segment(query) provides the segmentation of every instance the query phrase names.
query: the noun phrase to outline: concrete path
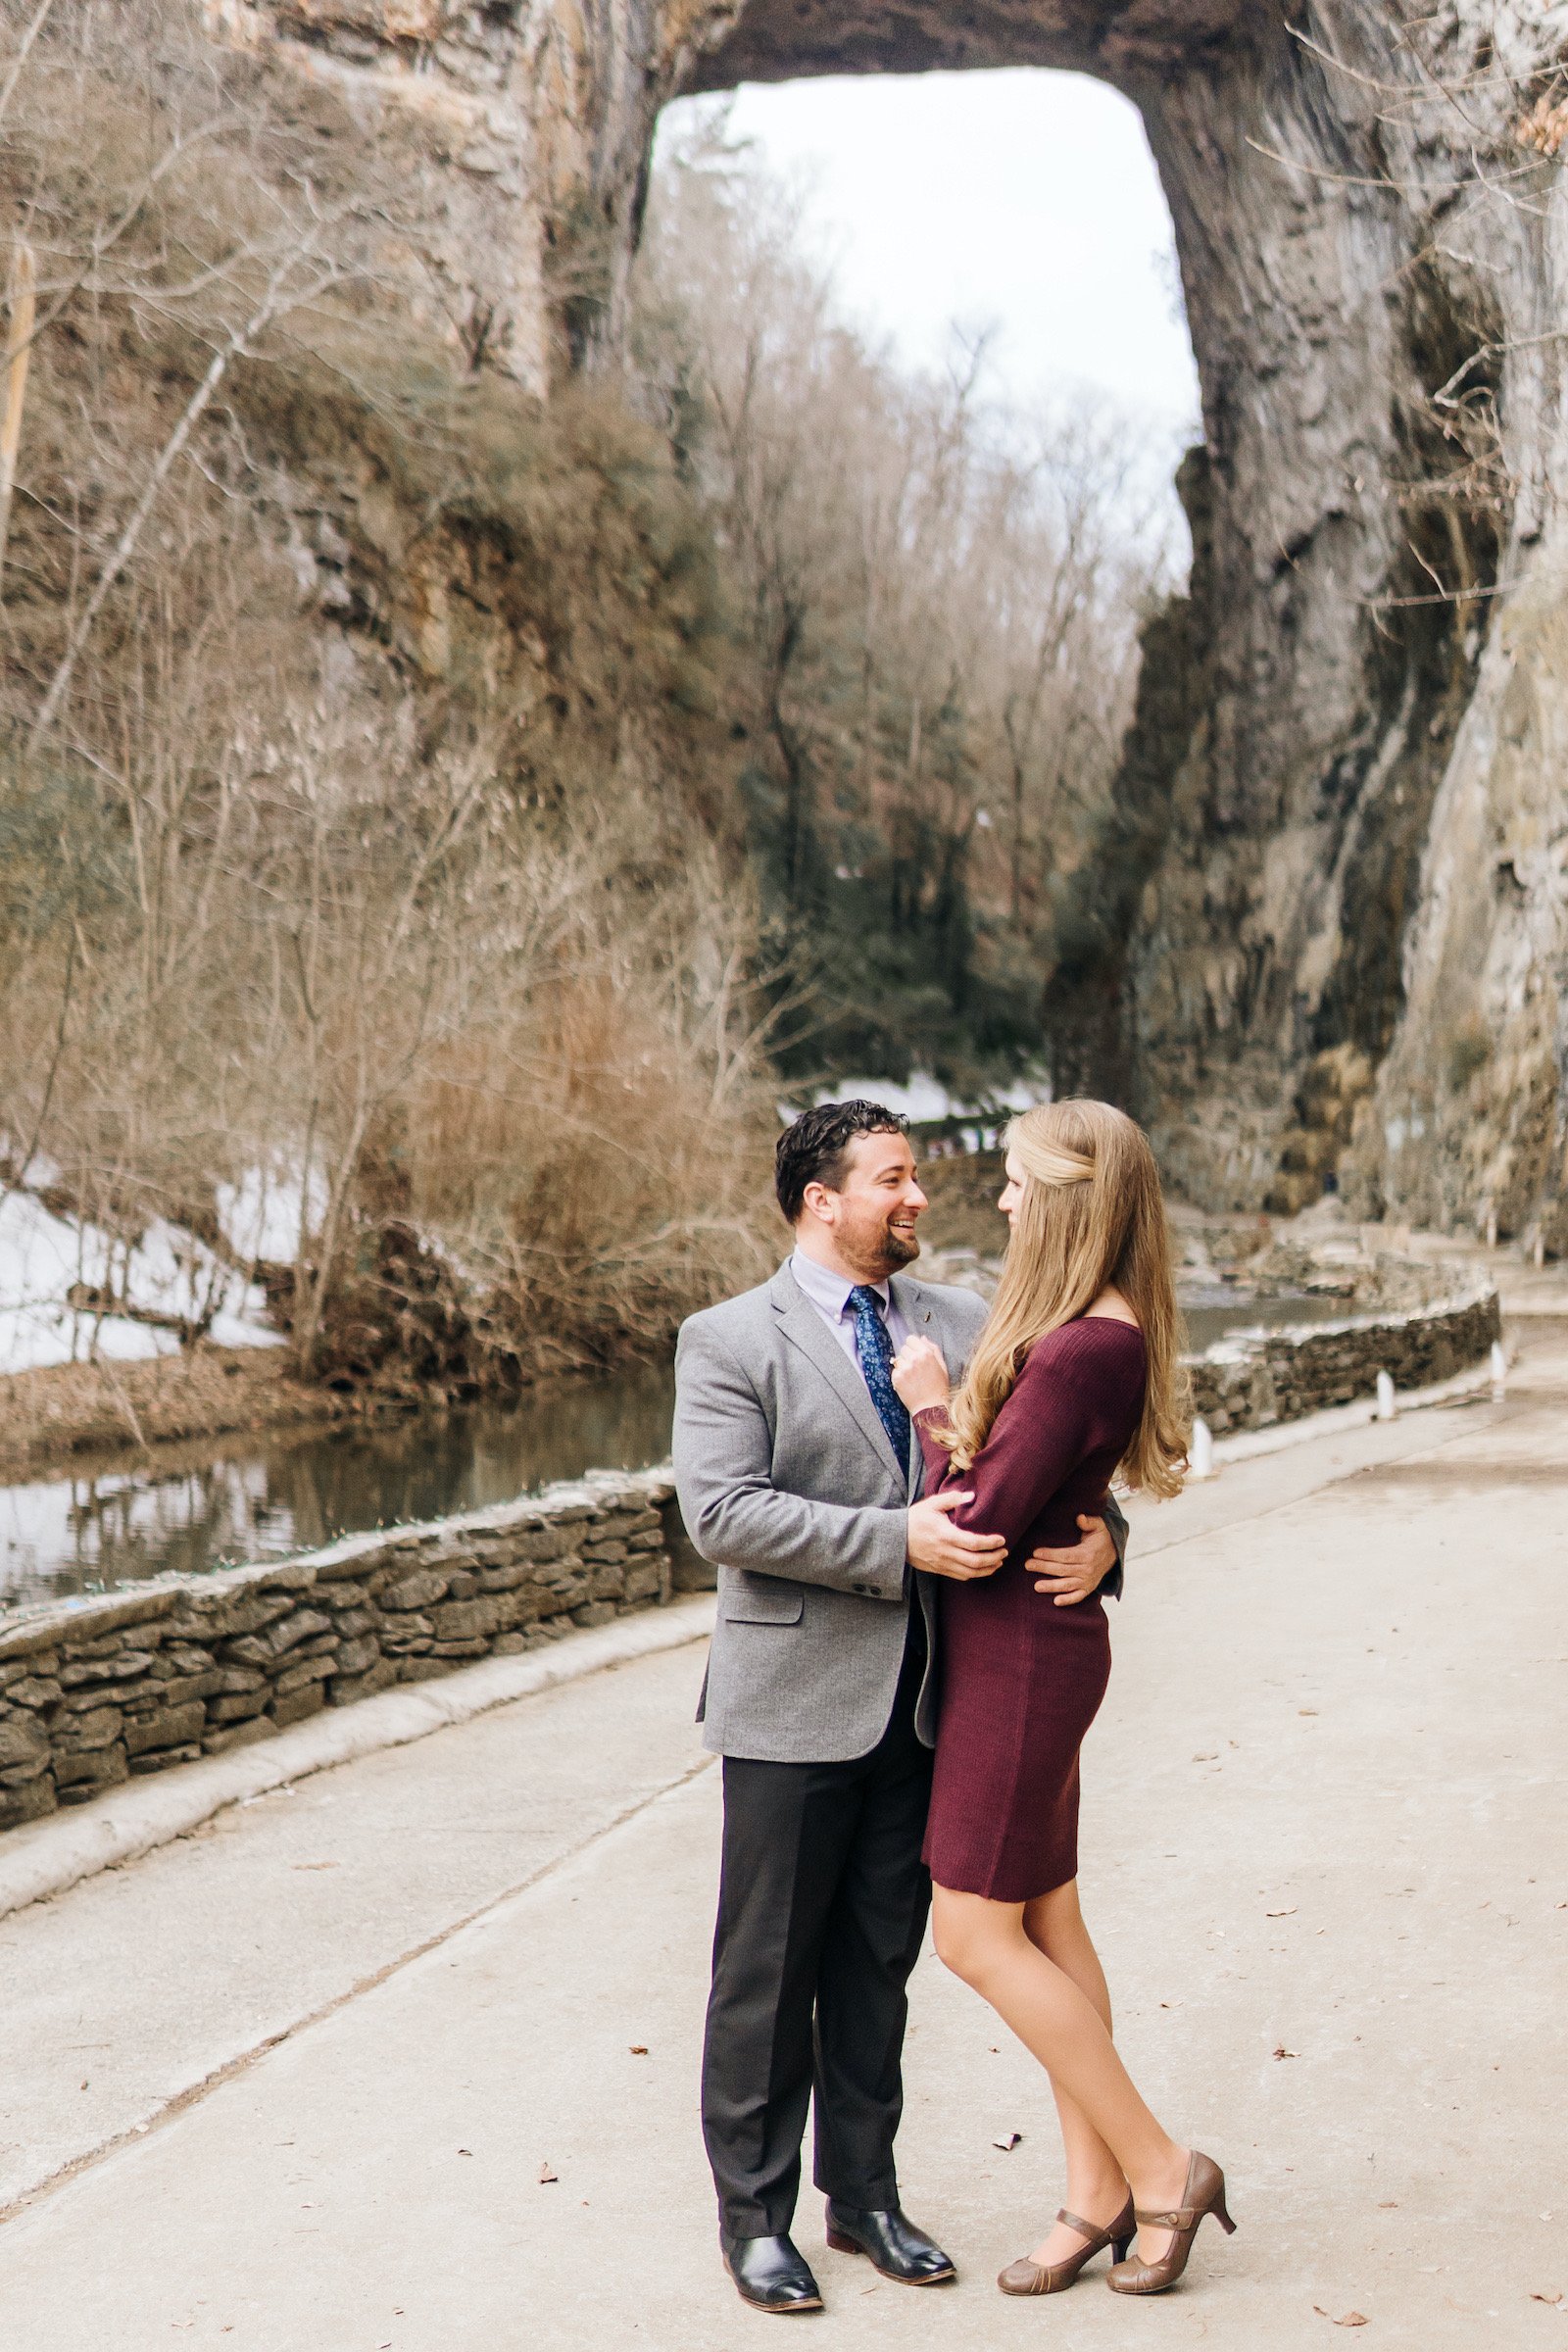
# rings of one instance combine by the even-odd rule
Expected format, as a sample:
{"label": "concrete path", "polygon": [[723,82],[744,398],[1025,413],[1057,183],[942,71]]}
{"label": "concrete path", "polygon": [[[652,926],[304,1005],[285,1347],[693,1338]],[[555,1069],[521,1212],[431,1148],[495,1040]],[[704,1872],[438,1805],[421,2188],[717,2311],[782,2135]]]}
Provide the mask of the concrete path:
{"label": "concrete path", "polygon": [[[1009,2305],[990,2283],[1059,2200],[1053,2118],[1032,2064],[928,1955],[916,1975],[903,2163],[907,2203],[949,2241],[965,2273],[957,2288],[914,2295],[820,2249],[820,2200],[805,2194],[799,2225],[832,2306],[817,2333],[847,2347],[1127,2346],[1136,2334],[1250,2352],[1331,2344],[1362,2315],[1368,2346],[1568,2346],[1568,2149],[1561,2097],[1568,1906],[1562,1778],[1568,1749],[1568,1346],[1545,1325],[1531,1334],[1507,1404],[1427,1414],[1232,1468],[1173,1505],[1137,1511],[1132,1597],[1113,1622],[1117,1670],[1086,1757],[1085,1901],[1106,1955],[1128,2057],[1159,2109],[1227,2164],[1241,2234],[1203,2233],[1190,2285],[1158,2304],[1127,2307],[1088,2276],[1068,2300]],[[174,1844],[0,1924],[0,2346],[6,2352],[235,2346],[235,2352],[730,2352],[766,2332],[718,2277],[693,2096],[715,1852],[718,1793],[690,1723],[698,1651],[652,1657],[270,1794]]]}

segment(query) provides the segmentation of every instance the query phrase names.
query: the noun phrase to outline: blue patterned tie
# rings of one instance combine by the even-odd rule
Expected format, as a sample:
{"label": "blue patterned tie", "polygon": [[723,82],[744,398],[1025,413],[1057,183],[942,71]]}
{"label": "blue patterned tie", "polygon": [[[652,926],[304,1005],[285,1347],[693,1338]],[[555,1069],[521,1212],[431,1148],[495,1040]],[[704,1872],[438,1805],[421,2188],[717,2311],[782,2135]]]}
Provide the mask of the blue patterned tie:
{"label": "blue patterned tie", "polygon": [[855,1311],[857,1347],[859,1364],[872,1399],[901,1465],[907,1466],[910,1441],[909,1414],[893,1388],[891,1370],[893,1350],[880,1309],[882,1303],[875,1290],[865,1284],[853,1288],[848,1298]]}

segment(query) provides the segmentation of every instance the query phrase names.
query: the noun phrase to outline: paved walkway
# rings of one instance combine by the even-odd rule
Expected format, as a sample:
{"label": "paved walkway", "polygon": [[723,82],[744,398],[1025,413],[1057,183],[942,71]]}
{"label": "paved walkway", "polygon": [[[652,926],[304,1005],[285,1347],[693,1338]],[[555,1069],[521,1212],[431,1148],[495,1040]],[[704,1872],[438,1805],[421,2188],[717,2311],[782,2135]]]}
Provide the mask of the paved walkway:
{"label": "paved walkway", "polygon": [[[820,2201],[806,2194],[799,2225],[831,2305],[811,2339],[857,2347],[1128,2346],[1135,2336],[1247,2352],[1329,2345],[1363,2314],[1368,2347],[1568,2346],[1568,2155],[1561,2091],[1568,1905],[1562,1777],[1568,1748],[1568,1346],[1540,1326],[1505,1403],[1429,1413],[1236,1467],[1172,1505],[1137,1511],[1131,1598],[1114,1621],[1116,1674],[1086,1759],[1085,1895],[1118,1996],[1120,2036],[1158,2108],[1227,2164],[1241,2234],[1203,2233],[1190,2285],[1156,2305],[1127,2307],[1088,2277],[1065,2303],[1008,2305],[990,2282],[1059,2200],[1050,2104],[1029,2062],[928,1955],[915,1976],[903,2159],[907,2201],[959,2257],[958,2287],[916,2295],[820,2249]],[[0,1926],[0,2337],[4,2352],[733,2352],[766,2332],[718,2277],[693,2097],[715,1852],[718,1790],[689,1723],[701,1653],[657,1656],[304,1782]]]}

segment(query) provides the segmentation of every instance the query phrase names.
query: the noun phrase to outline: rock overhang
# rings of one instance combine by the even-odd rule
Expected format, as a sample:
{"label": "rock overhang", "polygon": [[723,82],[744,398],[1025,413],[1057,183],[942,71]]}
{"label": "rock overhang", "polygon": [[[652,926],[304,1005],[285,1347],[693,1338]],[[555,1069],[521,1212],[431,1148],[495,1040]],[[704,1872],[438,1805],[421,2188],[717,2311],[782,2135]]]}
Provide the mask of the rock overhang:
{"label": "rock overhang", "polygon": [[771,82],[815,75],[878,74],[1030,67],[1089,73],[1124,86],[1169,72],[1230,41],[1259,13],[1250,0],[975,0],[973,5],[945,5],[943,0],[902,0],[892,7],[865,0],[748,0],[744,6],[708,9],[712,29],[695,32],[691,60],[678,85],[682,94],[725,89],[745,80]]}

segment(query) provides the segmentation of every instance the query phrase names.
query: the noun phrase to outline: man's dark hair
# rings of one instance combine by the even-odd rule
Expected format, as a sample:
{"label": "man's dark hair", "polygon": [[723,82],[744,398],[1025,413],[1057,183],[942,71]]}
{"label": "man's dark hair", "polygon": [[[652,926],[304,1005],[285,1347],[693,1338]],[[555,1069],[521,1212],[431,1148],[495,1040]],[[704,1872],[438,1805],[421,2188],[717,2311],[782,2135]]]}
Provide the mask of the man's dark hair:
{"label": "man's dark hair", "polygon": [[792,1227],[802,1215],[806,1188],[814,1181],[836,1190],[842,1187],[849,1148],[859,1135],[906,1133],[906,1120],[883,1105],[863,1099],[821,1103],[806,1111],[780,1134],[775,1150],[775,1192],[782,1214]]}

